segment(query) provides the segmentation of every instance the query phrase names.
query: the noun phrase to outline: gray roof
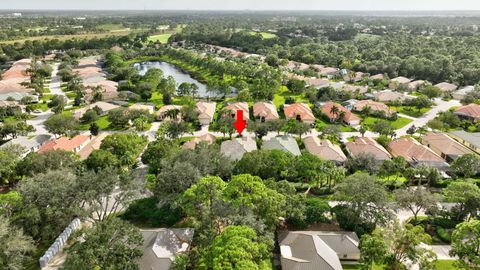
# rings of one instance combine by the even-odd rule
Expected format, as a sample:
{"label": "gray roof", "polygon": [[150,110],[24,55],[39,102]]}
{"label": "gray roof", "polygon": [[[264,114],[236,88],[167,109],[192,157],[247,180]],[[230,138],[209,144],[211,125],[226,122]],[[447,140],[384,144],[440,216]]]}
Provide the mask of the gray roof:
{"label": "gray roof", "polygon": [[187,252],[194,235],[194,229],[188,228],[184,229],[154,229],[140,230],[144,238],[144,253],[140,261],[140,270],[169,270],[176,255]]}
{"label": "gray roof", "polygon": [[343,270],[338,254],[359,254],[358,243],[358,238],[355,233],[345,232],[327,232],[305,231],[300,231],[296,232],[289,232],[286,236],[280,243],[282,270]]}
{"label": "gray roof", "polygon": [[298,145],[296,139],[291,136],[282,136],[278,137],[275,137],[270,139],[263,142],[263,144],[262,148],[268,150],[280,150],[291,153],[292,154],[296,156],[300,155],[301,153]]}
{"label": "gray roof", "polygon": [[240,160],[246,152],[251,152],[258,149],[257,148],[256,142],[255,140],[248,137],[244,137],[240,138],[235,139],[222,142],[221,147],[221,153],[227,157],[232,160]]}
{"label": "gray roof", "polygon": [[23,97],[30,96],[34,101],[38,101],[38,96],[33,95],[28,93],[16,92],[8,92],[10,93],[0,94],[0,100],[6,100],[13,99],[17,101],[20,101]]}
{"label": "gray roof", "polygon": [[480,148],[480,132],[475,133],[471,133],[461,130],[457,130],[455,131],[451,131],[450,133],[455,136],[463,140],[468,142],[472,145],[477,148]]}
{"label": "gray roof", "polygon": [[42,145],[46,142],[50,140],[52,136],[48,134],[41,134],[43,135],[38,135],[32,138],[31,138],[24,136],[20,136],[7,142],[1,146],[0,147],[1,148],[11,145],[19,145],[23,147],[24,147],[27,152],[34,148],[36,148]]}
{"label": "gray roof", "polygon": [[464,88],[460,89],[454,93],[458,94],[466,94],[470,92],[474,91],[475,87],[473,86],[465,86]]}

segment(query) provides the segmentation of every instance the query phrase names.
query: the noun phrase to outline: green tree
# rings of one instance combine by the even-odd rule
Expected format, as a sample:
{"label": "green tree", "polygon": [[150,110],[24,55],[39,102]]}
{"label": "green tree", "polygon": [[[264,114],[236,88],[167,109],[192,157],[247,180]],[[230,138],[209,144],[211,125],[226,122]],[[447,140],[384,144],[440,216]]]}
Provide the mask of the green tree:
{"label": "green tree", "polygon": [[67,136],[73,133],[78,127],[78,122],[73,116],[64,114],[57,114],[49,117],[44,123],[45,126],[47,130],[51,133],[58,135],[63,135]]}
{"label": "green tree", "polygon": [[119,166],[119,162],[117,156],[114,155],[110,152],[106,150],[100,149],[93,151],[84,162],[85,166],[90,170],[98,171],[103,169],[110,168],[115,168]]}
{"label": "green tree", "polygon": [[437,203],[439,202],[438,198],[427,190],[422,188],[418,188],[413,190],[405,189],[399,189],[395,191],[396,204],[403,209],[407,209],[413,213],[414,217],[414,221],[417,221],[417,217],[420,211],[435,210],[437,207]]}
{"label": "green tree", "polygon": [[0,183],[5,184],[11,183],[16,177],[16,165],[20,162],[22,153],[22,147],[18,145],[11,146],[7,146],[0,149]]}
{"label": "green tree", "polygon": [[467,178],[474,176],[479,173],[480,169],[480,157],[479,157],[475,154],[466,154],[458,158],[451,164],[451,168],[457,175],[461,175]]}
{"label": "green tree", "polygon": [[34,152],[30,153],[17,164],[16,168],[17,174],[23,176],[27,176],[32,177],[37,174],[44,173],[50,170],[71,169],[75,168],[77,164],[77,156],[73,152],[69,152],[61,150],[53,150],[41,154]]}
{"label": "green tree", "polygon": [[13,225],[10,222],[6,217],[0,216],[0,267],[5,270],[12,270],[23,269],[25,261],[27,260],[29,253],[34,252],[34,243],[32,239],[28,236],[24,234],[22,230],[17,228]]}
{"label": "green tree", "polygon": [[99,134],[100,127],[99,127],[97,123],[96,124],[95,122],[90,124],[89,130],[91,134],[91,135],[96,136]]}
{"label": "green tree", "polygon": [[245,226],[229,226],[218,236],[215,239],[211,246],[207,247],[200,259],[200,269],[216,269],[220,270],[225,269],[241,269],[264,270],[272,269],[270,258],[270,252],[272,248],[272,243],[258,236],[254,230]]}
{"label": "green tree", "polygon": [[117,218],[110,218],[101,222],[95,223],[92,228],[88,228],[83,231],[84,235],[84,241],[78,241],[70,247],[67,258],[62,268],[66,270],[76,270],[105,269],[119,269],[134,270],[138,269],[138,261],[143,254],[143,237],[138,228],[128,223]]}
{"label": "green tree", "polygon": [[[384,227],[375,229],[371,235],[366,235],[362,236],[360,246],[362,256],[360,260],[366,269],[372,269],[373,263],[385,264],[388,270],[399,270],[405,268],[404,264],[407,260],[413,263],[421,262],[424,257],[432,258],[432,251],[418,246],[422,243],[430,243],[431,239],[430,235],[426,234],[421,226],[414,226],[410,224],[402,225],[397,222],[393,222]],[[436,259],[436,256],[433,256],[433,263]]]}
{"label": "green tree", "polygon": [[128,166],[132,166],[136,163],[136,159],[140,154],[147,142],[147,140],[144,136],[140,136],[134,133],[116,133],[106,137],[102,142],[100,149],[109,151],[119,159],[120,165]]}
{"label": "green tree", "polygon": [[455,181],[450,184],[444,191],[446,201],[451,202],[458,203],[458,206],[453,207],[456,214],[455,218],[457,221],[461,221],[468,217],[475,217],[480,209],[480,188],[476,184],[469,182],[459,181]]}
{"label": "green tree", "polygon": [[452,234],[452,248],[450,252],[450,256],[458,256],[459,260],[456,261],[456,264],[462,269],[469,269],[476,270],[480,269],[480,220],[475,220],[473,219],[468,222],[465,222],[458,225]]}
{"label": "green tree", "polygon": [[121,108],[114,109],[108,112],[108,119],[114,127],[120,128],[124,128],[128,126],[130,120],[130,116],[128,108],[121,107]]}

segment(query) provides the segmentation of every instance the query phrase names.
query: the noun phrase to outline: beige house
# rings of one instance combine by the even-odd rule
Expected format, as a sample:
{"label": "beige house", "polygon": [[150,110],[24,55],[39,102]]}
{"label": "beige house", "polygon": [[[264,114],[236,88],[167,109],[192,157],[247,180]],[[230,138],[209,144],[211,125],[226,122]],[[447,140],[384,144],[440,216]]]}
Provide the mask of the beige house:
{"label": "beige house", "polygon": [[143,110],[147,111],[151,114],[153,114],[155,110],[155,106],[151,105],[143,104],[134,104],[129,107],[129,110]]}
{"label": "beige house", "polygon": [[279,119],[279,116],[276,108],[274,104],[272,103],[262,102],[258,102],[253,105],[253,113],[254,117],[260,119],[262,122],[267,121]]}
{"label": "beige house", "polygon": [[386,104],[369,100],[361,100],[363,101],[359,101],[352,107],[356,111],[361,111],[365,109],[365,108],[369,108],[373,112],[383,112],[386,116],[390,116],[395,115],[396,111],[389,109],[389,108]]}
{"label": "beige house", "polygon": [[[173,110],[177,110],[179,112],[181,111],[182,106],[176,105],[164,105],[156,112],[156,116],[159,121],[169,120],[173,120],[168,116],[168,112]],[[181,118],[180,112],[179,114],[178,112],[178,114],[175,120],[180,120]]]}
{"label": "beige house", "polygon": [[458,89],[458,86],[455,85],[447,82],[441,82],[443,83],[436,84],[435,87],[439,88],[442,92],[446,93],[447,92],[452,92]]}
{"label": "beige house", "polygon": [[412,80],[408,78],[401,76],[394,78],[390,80],[389,87],[391,89],[395,89],[402,85],[408,86],[408,85]]}
{"label": "beige house", "polygon": [[120,106],[105,102],[100,101],[88,105],[82,108],[75,110],[73,114],[74,118],[78,120],[79,119],[85,114],[85,112],[91,109],[98,108],[105,114],[112,110],[119,108]]}
{"label": "beige house", "polygon": [[410,137],[404,137],[392,141],[388,144],[388,148],[393,157],[400,156],[404,158],[407,162],[413,166],[424,165],[435,167],[441,170],[448,168],[448,165],[442,158],[429,148],[421,144],[416,140]]}
{"label": "beige house", "polygon": [[475,153],[469,149],[453,139],[444,133],[437,133],[431,132],[421,137],[421,142],[425,145],[431,149],[438,155],[448,161],[452,161],[465,154],[470,154]]}
{"label": "beige house", "polygon": [[356,157],[362,154],[366,154],[370,155],[374,157],[376,161],[382,162],[391,158],[390,153],[382,146],[376,142],[373,138],[367,137],[357,137],[353,142],[349,142],[345,143],[346,149],[350,156]]}
{"label": "beige house", "polygon": [[216,103],[214,102],[205,102],[201,101],[203,102],[198,102],[196,105],[199,113],[198,118],[201,125],[208,125],[212,123],[215,113],[216,107]]}
{"label": "beige house", "polygon": [[307,151],[323,160],[328,160],[333,161],[338,164],[344,163],[347,159],[347,158],[341,149],[340,146],[333,144],[328,140],[321,140],[315,136],[309,136],[303,139],[304,144]]}

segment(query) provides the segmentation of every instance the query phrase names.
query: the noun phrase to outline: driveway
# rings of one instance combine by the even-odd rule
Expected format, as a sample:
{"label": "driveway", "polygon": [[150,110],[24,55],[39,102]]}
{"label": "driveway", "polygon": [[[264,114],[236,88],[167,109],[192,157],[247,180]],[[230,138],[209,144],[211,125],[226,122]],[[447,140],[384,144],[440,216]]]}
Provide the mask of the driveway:
{"label": "driveway", "polygon": [[27,124],[31,125],[35,128],[35,132],[34,130],[33,135],[50,134],[46,129],[44,125],[44,122],[54,113],[49,110],[48,111],[40,113],[41,114],[35,114],[35,118],[31,119],[32,120],[27,120]]}
{"label": "driveway", "polygon": [[61,79],[57,74],[59,70],[60,63],[55,63],[53,66],[52,74],[51,75],[51,81],[49,86],[51,94],[55,95],[66,96],[64,92],[62,91],[61,86]]}

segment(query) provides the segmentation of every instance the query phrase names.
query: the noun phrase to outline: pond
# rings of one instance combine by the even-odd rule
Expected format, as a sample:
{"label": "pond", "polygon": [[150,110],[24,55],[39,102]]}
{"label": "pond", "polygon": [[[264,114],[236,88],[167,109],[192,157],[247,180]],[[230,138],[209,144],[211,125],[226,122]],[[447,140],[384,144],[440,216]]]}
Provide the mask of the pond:
{"label": "pond", "polygon": [[146,61],[148,62],[136,63],[135,62],[134,66],[139,72],[139,74],[143,76],[149,69],[156,68],[162,70],[164,74],[164,77],[172,76],[175,80],[177,82],[177,86],[183,82],[190,83],[195,83],[198,87],[198,97],[211,97],[215,96],[215,94],[207,92],[207,86],[204,84],[193,78],[188,74],[184,72],[176,66],[172,64],[166,62],[156,61]]}

